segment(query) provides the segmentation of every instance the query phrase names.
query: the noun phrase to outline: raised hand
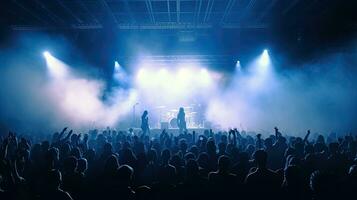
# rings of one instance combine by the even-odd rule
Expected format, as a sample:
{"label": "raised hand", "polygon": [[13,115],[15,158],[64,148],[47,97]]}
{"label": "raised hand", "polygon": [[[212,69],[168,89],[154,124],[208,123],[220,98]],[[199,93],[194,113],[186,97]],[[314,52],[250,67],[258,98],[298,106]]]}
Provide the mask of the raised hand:
{"label": "raised hand", "polygon": [[65,138],[62,140],[60,141],[67,141],[69,139],[73,132],[73,130],[70,130]]}
{"label": "raised hand", "polygon": [[279,131],[280,130],[276,127],[274,127],[275,133],[278,133]]}
{"label": "raised hand", "polygon": [[308,142],[308,138],[311,132],[309,131],[311,130],[308,130],[306,135],[305,136],[303,142],[304,140],[304,143]]}
{"label": "raised hand", "polygon": [[275,133],[276,138],[279,138],[281,135],[278,128],[276,127],[274,127]]}
{"label": "raised hand", "polygon": [[63,130],[61,132],[63,133],[69,128],[67,127],[63,128]]}
{"label": "raised hand", "polygon": [[61,139],[61,138],[68,128],[69,127],[67,127],[63,128],[63,129],[58,136],[57,141],[60,141]]}

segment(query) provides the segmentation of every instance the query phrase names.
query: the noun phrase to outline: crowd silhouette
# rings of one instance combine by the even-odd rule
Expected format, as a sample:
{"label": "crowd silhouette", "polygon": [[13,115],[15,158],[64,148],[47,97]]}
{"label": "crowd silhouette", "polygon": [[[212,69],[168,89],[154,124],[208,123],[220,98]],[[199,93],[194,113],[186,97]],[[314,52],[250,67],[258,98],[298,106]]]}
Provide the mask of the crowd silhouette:
{"label": "crowd silhouette", "polygon": [[32,135],[18,135],[10,133],[1,139],[0,160],[0,199],[52,199],[56,200],[129,199],[153,199],[157,200],[172,199],[206,200],[215,199],[289,199],[297,200],[348,199],[356,199],[357,179],[357,137],[350,135],[339,137],[333,134],[325,137],[321,135],[312,136],[309,130],[304,138],[284,135],[275,127],[275,132],[264,138],[259,134],[250,134],[236,129],[218,132],[207,130],[201,133],[187,131],[175,136],[164,130],[156,136],[131,130],[127,131],[116,131],[108,129],[103,131],[91,130],[85,134],[77,134],[64,128],[61,132],[46,136]]}

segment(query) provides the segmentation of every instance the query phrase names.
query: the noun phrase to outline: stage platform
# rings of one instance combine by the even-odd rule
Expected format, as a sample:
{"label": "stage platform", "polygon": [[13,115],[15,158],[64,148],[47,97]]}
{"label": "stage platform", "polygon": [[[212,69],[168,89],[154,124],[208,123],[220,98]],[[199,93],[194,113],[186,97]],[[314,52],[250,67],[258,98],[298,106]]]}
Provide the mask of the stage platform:
{"label": "stage platform", "polygon": [[[191,133],[194,131],[195,131],[197,135],[199,135],[203,134],[205,130],[209,130],[210,129],[200,128],[188,128],[188,132]],[[165,129],[169,134],[173,134],[174,136],[179,135],[179,129],[177,128],[168,128],[170,129]],[[154,128],[152,129],[150,129],[150,134],[155,135],[160,135],[164,129]],[[139,132],[142,130],[139,128],[134,128],[134,132]]]}

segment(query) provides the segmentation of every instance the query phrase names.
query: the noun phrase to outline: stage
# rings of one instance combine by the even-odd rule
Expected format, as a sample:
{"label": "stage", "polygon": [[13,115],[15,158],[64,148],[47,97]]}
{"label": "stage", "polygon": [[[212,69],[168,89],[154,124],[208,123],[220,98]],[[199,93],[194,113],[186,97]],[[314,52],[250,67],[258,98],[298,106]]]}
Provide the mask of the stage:
{"label": "stage", "polygon": [[[152,128],[154,129],[150,129],[150,135],[155,136],[160,135],[164,129],[165,130],[170,134],[173,134],[175,136],[179,135],[179,129],[177,128],[162,129],[158,128]],[[195,131],[197,135],[199,135],[203,134],[205,130],[209,130],[210,129],[200,128],[187,128],[188,132],[191,133],[194,131]],[[137,133],[141,132],[141,129],[139,128],[134,128],[134,132]]]}

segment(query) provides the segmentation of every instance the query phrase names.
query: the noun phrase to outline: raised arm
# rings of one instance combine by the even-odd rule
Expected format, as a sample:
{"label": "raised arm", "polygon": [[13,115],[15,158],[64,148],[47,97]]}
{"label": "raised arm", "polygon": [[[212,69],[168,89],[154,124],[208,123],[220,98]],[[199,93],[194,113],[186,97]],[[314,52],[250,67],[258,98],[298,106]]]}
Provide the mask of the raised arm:
{"label": "raised arm", "polygon": [[275,134],[276,139],[278,139],[280,137],[279,134],[279,130],[276,126],[275,128],[274,126]]}
{"label": "raised arm", "polygon": [[304,144],[308,144],[309,142],[308,143],[308,138],[311,132],[309,131],[311,130],[308,130],[306,136],[305,134],[304,141],[303,139]]}
{"label": "raised arm", "polygon": [[63,128],[63,129],[60,133],[57,140],[60,141],[63,135],[66,131],[68,128],[69,127],[67,127]]}
{"label": "raised arm", "polygon": [[70,130],[67,135],[63,140],[60,141],[63,142],[64,142],[68,140],[71,136],[73,132],[73,130]]}

